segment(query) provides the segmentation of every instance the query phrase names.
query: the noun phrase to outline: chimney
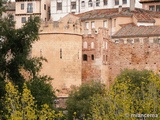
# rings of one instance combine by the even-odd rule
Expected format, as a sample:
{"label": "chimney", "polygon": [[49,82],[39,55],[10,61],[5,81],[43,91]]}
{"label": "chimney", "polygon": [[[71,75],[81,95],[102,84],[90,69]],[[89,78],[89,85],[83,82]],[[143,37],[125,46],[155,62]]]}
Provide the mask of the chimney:
{"label": "chimney", "polygon": [[118,9],[119,13],[122,11],[122,6],[120,5]]}
{"label": "chimney", "polygon": [[134,11],[135,9],[135,0],[130,0],[130,11]]}

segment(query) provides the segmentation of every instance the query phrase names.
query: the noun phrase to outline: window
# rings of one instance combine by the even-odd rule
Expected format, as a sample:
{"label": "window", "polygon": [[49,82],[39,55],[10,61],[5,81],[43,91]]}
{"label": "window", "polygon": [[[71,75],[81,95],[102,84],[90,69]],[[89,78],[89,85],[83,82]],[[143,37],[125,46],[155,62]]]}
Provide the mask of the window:
{"label": "window", "polygon": [[119,0],[115,0],[115,5],[119,5]]}
{"label": "window", "polygon": [[156,11],[160,11],[160,5],[156,5]]}
{"label": "window", "polygon": [[26,22],[26,17],[22,17],[21,22],[24,23]]}
{"label": "window", "polygon": [[91,28],[95,28],[95,22],[93,20],[91,23]]}
{"label": "window", "polygon": [[94,42],[91,42],[91,49],[94,49]]}
{"label": "window", "polygon": [[21,10],[24,10],[24,4],[25,3],[21,4]]}
{"label": "window", "polygon": [[27,13],[32,13],[33,11],[33,4],[32,3],[28,3],[27,6]]}
{"label": "window", "polygon": [[71,10],[76,9],[76,2],[71,2],[71,9],[73,9]]}
{"label": "window", "polygon": [[155,11],[155,6],[149,6],[149,10],[154,11]]}
{"label": "window", "polygon": [[93,61],[94,59],[94,55],[92,53],[91,58]]}
{"label": "window", "polygon": [[109,27],[107,25],[107,21],[105,21],[107,20],[103,21],[103,27],[105,28]]}
{"label": "window", "polygon": [[127,4],[127,0],[123,0],[123,4]]}
{"label": "window", "polygon": [[87,46],[88,46],[86,41],[84,42],[83,43],[83,48],[87,48]]}
{"label": "window", "polygon": [[89,23],[87,21],[85,24],[85,28],[88,29],[89,29]]}
{"label": "window", "polygon": [[114,27],[116,27],[116,19],[114,19]]}
{"label": "window", "polygon": [[106,42],[105,48],[107,49],[108,47],[108,43]]}
{"label": "window", "polygon": [[105,61],[105,55],[103,55],[103,61]]}
{"label": "window", "polygon": [[44,4],[44,10],[46,10],[46,4]]}
{"label": "window", "polygon": [[62,2],[57,2],[57,10],[62,10]]}
{"label": "window", "polygon": [[100,0],[96,0],[96,6],[100,6]]}
{"label": "window", "polygon": [[81,7],[85,7],[85,1],[82,1],[81,3]]}
{"label": "window", "polygon": [[62,49],[60,49],[60,59],[62,59]]}
{"label": "window", "polygon": [[88,7],[92,7],[93,5],[92,0],[89,0],[88,3]]}
{"label": "window", "polygon": [[106,5],[108,4],[108,0],[103,0],[103,4]]}
{"label": "window", "polygon": [[87,61],[87,55],[85,54],[83,54],[83,61]]}

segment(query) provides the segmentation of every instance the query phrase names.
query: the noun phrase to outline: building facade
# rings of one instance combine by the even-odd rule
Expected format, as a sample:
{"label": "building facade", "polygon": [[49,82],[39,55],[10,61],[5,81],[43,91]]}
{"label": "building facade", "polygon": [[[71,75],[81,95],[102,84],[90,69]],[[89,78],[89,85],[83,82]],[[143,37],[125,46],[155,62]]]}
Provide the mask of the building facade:
{"label": "building facade", "polygon": [[49,14],[50,8],[50,0],[35,0],[37,1],[33,0],[15,0],[15,16],[16,26],[14,27],[19,28],[30,18],[31,14],[32,16],[36,15],[34,16],[39,16],[42,21],[46,21],[49,20],[50,12]]}
{"label": "building facade", "polygon": [[51,0],[51,16],[52,20],[56,21],[58,20],[69,13],[77,13],[75,14],[86,12],[92,10],[99,9],[114,8],[118,8],[120,6],[125,7],[129,7],[132,2],[134,2],[135,7],[141,8],[141,3],[140,5],[139,0],[134,0],[136,1],[132,0],[131,1],[129,0],[86,0],[88,1],[84,0]]}
{"label": "building facade", "polygon": [[154,11],[160,11],[160,1],[158,0],[140,0],[141,5],[142,3],[142,8],[147,10]]}

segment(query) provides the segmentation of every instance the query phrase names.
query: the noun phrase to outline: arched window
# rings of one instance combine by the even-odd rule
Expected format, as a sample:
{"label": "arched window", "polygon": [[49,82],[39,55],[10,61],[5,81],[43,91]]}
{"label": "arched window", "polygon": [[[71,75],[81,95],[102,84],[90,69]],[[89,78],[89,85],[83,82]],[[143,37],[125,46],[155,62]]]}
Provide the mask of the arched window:
{"label": "arched window", "polygon": [[94,49],[94,42],[91,42],[91,49]]}
{"label": "arched window", "polygon": [[87,61],[87,54],[83,54],[83,61]]}
{"label": "arched window", "polygon": [[93,61],[94,59],[94,55],[92,53],[91,58]]}
{"label": "arched window", "polygon": [[84,42],[83,43],[83,48],[87,48],[87,46],[88,46],[86,41]]}

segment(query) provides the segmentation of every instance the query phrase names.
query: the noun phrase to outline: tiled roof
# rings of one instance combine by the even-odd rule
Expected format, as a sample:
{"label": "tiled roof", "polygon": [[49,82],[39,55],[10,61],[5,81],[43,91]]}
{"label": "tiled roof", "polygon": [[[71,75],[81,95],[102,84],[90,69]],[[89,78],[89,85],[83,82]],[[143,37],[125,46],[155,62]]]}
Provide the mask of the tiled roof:
{"label": "tiled roof", "polygon": [[142,9],[137,8],[136,7],[134,11],[130,11],[130,9],[128,8],[122,8],[122,11],[120,12],[119,13],[118,8],[114,8],[110,9],[101,9],[93,10],[83,13],[76,15],[79,16],[82,21],[87,20],[96,19],[107,18],[122,17],[129,17],[134,16],[138,21],[139,22],[148,22],[153,23],[155,22],[154,18],[160,18],[160,12],[156,12]]}
{"label": "tiled roof", "polygon": [[160,0],[140,0],[140,3],[145,3],[156,2],[160,2]]}
{"label": "tiled roof", "polygon": [[119,30],[119,31],[112,36],[112,38],[116,38],[129,37],[140,37],[155,36],[160,36],[160,26],[137,26],[133,24],[128,24],[124,26]]}

